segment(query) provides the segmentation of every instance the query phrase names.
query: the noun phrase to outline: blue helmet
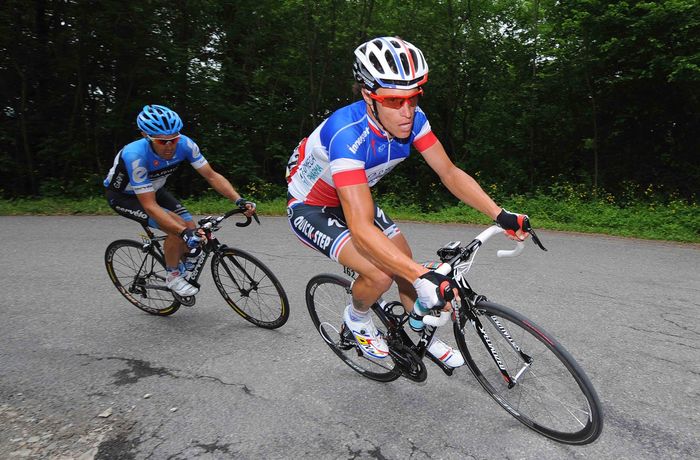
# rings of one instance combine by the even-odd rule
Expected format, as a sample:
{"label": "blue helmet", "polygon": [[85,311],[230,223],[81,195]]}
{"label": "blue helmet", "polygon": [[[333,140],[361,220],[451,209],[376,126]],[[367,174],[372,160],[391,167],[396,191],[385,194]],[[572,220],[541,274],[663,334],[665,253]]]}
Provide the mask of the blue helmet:
{"label": "blue helmet", "polygon": [[164,106],[152,104],[144,106],[142,111],[137,117],[137,125],[142,131],[149,135],[168,135],[178,133],[181,129],[183,125],[182,121],[176,112]]}

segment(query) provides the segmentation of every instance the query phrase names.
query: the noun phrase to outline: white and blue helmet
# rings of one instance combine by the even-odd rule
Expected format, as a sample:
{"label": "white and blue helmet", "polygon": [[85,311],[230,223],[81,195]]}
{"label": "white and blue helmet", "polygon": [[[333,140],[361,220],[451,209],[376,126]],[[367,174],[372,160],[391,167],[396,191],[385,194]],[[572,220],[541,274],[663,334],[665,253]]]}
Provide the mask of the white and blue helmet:
{"label": "white and blue helmet", "polygon": [[149,135],[167,135],[179,133],[183,124],[177,113],[164,106],[152,104],[144,106],[141,112],[137,117],[137,124],[140,130]]}
{"label": "white and blue helmet", "polygon": [[410,43],[396,37],[378,37],[360,45],[354,52],[355,58],[353,69],[355,79],[366,88],[374,92],[379,88],[406,89],[413,89],[425,84],[428,78],[428,66],[423,54],[419,49]]}

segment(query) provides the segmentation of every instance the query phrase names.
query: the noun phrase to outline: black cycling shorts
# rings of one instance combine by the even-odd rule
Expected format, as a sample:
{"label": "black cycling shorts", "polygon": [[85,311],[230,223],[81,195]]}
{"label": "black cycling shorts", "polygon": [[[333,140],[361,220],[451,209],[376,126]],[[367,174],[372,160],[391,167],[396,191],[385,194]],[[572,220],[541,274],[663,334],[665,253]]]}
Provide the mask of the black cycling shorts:
{"label": "black cycling shorts", "polygon": [[[344,246],[352,238],[341,207],[330,207],[312,206],[293,199],[288,204],[287,211],[289,223],[293,232],[306,245],[317,250],[336,262]],[[387,237],[392,238],[398,235],[400,231],[395,223],[375,203],[375,214],[374,225],[380,229]]]}
{"label": "black cycling shorts", "polygon": [[[107,189],[106,194],[108,203],[114,211],[123,216],[153,228],[158,229],[159,227],[155,220],[148,216],[143,207],[136,196]],[[173,212],[183,218],[187,222],[194,220],[188,210],[171,194],[162,187],[154,193],[156,193],[156,201],[164,210]]]}

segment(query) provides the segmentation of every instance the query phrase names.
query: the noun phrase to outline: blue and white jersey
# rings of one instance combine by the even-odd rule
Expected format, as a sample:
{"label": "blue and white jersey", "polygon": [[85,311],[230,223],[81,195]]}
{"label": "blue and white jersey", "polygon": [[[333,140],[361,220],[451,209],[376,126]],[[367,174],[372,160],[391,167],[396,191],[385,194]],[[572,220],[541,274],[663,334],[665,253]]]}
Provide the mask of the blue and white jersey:
{"label": "blue and white jersey", "polygon": [[129,194],[137,194],[156,191],[164,185],[167,179],[179,166],[182,162],[187,160],[196,170],[208,163],[195,142],[182,134],[174,154],[170,160],[166,160],[156,154],[148,140],[144,138],[133,142],[123,147],[116,156],[113,165],[104,181],[104,186],[113,190]]}
{"label": "blue and white jersey", "polygon": [[288,191],[295,201],[301,201],[310,205],[338,207],[340,203],[336,188],[342,186],[366,183],[371,187],[401,162],[409,156],[411,145],[415,146],[418,151],[423,152],[437,142],[426,116],[420,108],[416,107],[412,131],[409,139],[388,139],[383,132],[372,120],[367,113],[365,100],[360,100],[336,111],[316,128],[309,137],[302,140],[290,159],[287,170]]}

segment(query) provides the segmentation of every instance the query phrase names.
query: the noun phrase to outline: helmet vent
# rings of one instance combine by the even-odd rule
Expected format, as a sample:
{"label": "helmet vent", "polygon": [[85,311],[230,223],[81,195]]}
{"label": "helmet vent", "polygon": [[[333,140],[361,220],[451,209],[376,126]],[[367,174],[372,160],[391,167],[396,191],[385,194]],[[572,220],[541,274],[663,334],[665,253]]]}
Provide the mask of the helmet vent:
{"label": "helmet vent", "polygon": [[384,56],[390,68],[393,73],[397,73],[398,69],[391,53],[389,50],[385,50]]}
{"label": "helmet vent", "polygon": [[382,66],[378,59],[374,53],[372,53],[369,57],[369,59],[374,68],[380,71],[381,71],[382,67]]}
{"label": "helmet vent", "polygon": [[407,74],[411,74],[410,67],[407,56],[404,54],[403,53],[400,57],[401,63],[405,73]]}
{"label": "helmet vent", "polygon": [[369,89],[374,90],[378,87],[411,89],[423,85],[428,79],[428,66],[422,52],[410,43],[394,37],[378,37],[358,46],[355,51],[355,61],[353,65],[353,72],[356,80]]}

